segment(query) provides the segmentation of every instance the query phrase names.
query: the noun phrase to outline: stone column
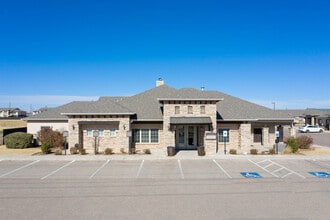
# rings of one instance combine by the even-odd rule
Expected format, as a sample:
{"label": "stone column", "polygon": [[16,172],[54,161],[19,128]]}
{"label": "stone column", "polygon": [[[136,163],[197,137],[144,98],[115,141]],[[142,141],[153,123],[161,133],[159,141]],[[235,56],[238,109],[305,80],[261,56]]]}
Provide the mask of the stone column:
{"label": "stone column", "polygon": [[240,148],[243,152],[244,151],[248,152],[250,145],[251,147],[252,139],[251,128],[251,124],[241,124],[240,127],[239,132],[240,130]]}
{"label": "stone column", "polygon": [[263,129],[262,127],[262,142],[265,147],[268,147],[270,143],[269,140],[269,129],[268,127],[264,127]]}

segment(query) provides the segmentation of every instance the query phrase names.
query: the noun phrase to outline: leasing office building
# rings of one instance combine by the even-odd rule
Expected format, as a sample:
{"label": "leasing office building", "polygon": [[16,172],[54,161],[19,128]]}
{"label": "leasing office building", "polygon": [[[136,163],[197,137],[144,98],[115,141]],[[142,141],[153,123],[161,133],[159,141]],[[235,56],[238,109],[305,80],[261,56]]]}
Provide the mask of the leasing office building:
{"label": "leasing office building", "polygon": [[[268,148],[272,147],[275,141],[275,131],[279,129],[281,137],[293,135],[293,119],[279,114],[275,111],[217,91],[211,91],[191,89],[177,89],[164,85],[164,81],[158,80],[155,88],[130,97],[101,97],[98,101],[84,102],[73,102],[56,108],[50,109],[37,115],[26,118],[28,125],[28,133],[35,134],[44,127],[49,127],[60,131],[69,130],[68,142],[70,147],[78,144],[89,152],[93,152],[95,141],[93,131],[98,130],[97,145],[100,152],[109,147],[118,152],[120,148],[134,147],[138,150],[145,149],[164,149],[164,154],[168,145],[183,149],[195,149],[199,146],[204,146],[207,154],[223,153],[225,142],[227,149],[236,149],[240,152],[249,152],[250,147],[262,146]],[[228,133],[227,138],[222,135]]]}

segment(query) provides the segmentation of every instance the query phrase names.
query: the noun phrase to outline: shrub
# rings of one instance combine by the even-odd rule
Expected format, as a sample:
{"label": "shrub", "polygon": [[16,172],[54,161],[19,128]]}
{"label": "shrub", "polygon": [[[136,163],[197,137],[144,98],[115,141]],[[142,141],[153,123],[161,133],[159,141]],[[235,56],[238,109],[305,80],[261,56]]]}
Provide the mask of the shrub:
{"label": "shrub", "polygon": [[237,154],[237,150],[235,149],[230,149],[229,153],[232,154]]}
{"label": "shrub", "polygon": [[109,155],[113,154],[113,149],[111,148],[106,148],[104,152],[105,155]]}
{"label": "shrub", "polygon": [[81,155],[86,155],[86,149],[82,148],[81,149],[80,147],[79,152]]}
{"label": "shrub", "polygon": [[298,144],[296,139],[292,137],[291,137],[287,139],[287,146],[291,148],[292,153],[296,153],[298,150]]}
{"label": "shrub", "polygon": [[299,150],[300,149],[309,149],[313,143],[313,138],[305,135],[301,135],[303,136],[300,136],[296,138]]}
{"label": "shrub", "polygon": [[257,149],[250,149],[250,154],[255,155],[257,155],[258,152]]}
{"label": "shrub", "polygon": [[151,150],[149,149],[145,149],[142,151],[146,154],[151,154]]}
{"label": "shrub", "polygon": [[51,153],[51,149],[50,144],[46,143],[48,142],[43,142],[45,143],[42,143],[41,148],[41,150],[43,154],[47,154]]}
{"label": "shrub", "polygon": [[56,149],[55,154],[56,155],[62,155],[62,150],[60,149]]}
{"label": "shrub", "polygon": [[131,147],[130,150],[130,154],[136,154],[136,148],[135,147]]}
{"label": "shrub", "polygon": [[271,149],[269,149],[269,154],[275,154],[275,149],[273,148]]}
{"label": "shrub", "polygon": [[125,154],[126,153],[124,148],[120,148],[120,152],[123,154]]}
{"label": "shrub", "polygon": [[58,131],[54,131],[50,128],[43,128],[42,130],[38,132],[37,137],[38,135],[38,139],[41,143],[45,143],[45,142],[49,144],[51,148],[63,148],[64,138],[62,134]]}
{"label": "shrub", "polygon": [[76,148],[75,147],[71,147],[70,150],[70,154],[77,154],[78,152]]}
{"label": "shrub", "polygon": [[19,149],[26,148],[32,146],[33,136],[32,134],[28,134],[23,132],[17,132],[13,133],[6,135],[4,139],[6,147],[15,149],[15,148]]}

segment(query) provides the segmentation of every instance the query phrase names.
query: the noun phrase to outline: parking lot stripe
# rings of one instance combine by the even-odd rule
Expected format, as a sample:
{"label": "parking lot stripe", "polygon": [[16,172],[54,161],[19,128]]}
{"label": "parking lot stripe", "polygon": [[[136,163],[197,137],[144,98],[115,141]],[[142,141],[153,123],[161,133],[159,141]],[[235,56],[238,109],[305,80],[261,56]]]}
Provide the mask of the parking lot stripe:
{"label": "parking lot stripe", "polygon": [[213,161],[225,174],[230,178],[232,178],[228,173],[228,171],[227,173],[225,169],[224,171],[224,169],[214,158]]}
{"label": "parking lot stripe", "polygon": [[138,178],[139,177],[143,167],[144,161],[143,159],[139,167],[139,170],[138,170],[136,178]]}
{"label": "parking lot stripe", "polygon": [[181,163],[181,162],[178,158],[178,163],[180,171],[181,177],[181,179],[184,179],[184,175]]}
{"label": "parking lot stripe", "polygon": [[91,179],[102,169],[110,162],[109,158],[105,163],[94,172],[89,178],[90,179]]}
{"label": "parking lot stripe", "polygon": [[9,175],[16,172],[20,170],[28,167],[36,163],[40,162],[40,160],[36,160],[38,161],[34,161],[28,164],[16,169],[6,173],[0,176],[1,179],[3,177]]}
{"label": "parking lot stripe", "polygon": [[64,165],[56,170],[41,178],[41,180],[43,180],[51,176],[62,169],[68,166],[74,162],[76,161],[74,160]]}
{"label": "parking lot stripe", "polygon": [[279,164],[275,162],[273,162],[274,164],[280,167],[282,167],[288,171],[290,172],[290,173],[282,177],[283,178],[284,178],[289,175],[292,174],[294,174],[304,179],[306,178],[306,177],[294,171],[287,168],[288,167],[284,167],[284,166]]}
{"label": "parking lot stripe", "polygon": [[[273,176],[279,178],[277,177],[280,177],[275,174],[269,171],[263,167],[259,165],[259,164],[255,162],[250,159],[248,159],[249,161],[262,169]],[[271,162],[273,163],[272,160]]]}
{"label": "parking lot stripe", "polygon": [[289,173],[281,177],[282,178],[284,178],[294,173],[292,172]]}
{"label": "parking lot stripe", "polygon": [[282,167],[272,172],[274,173],[278,172],[286,168]]}

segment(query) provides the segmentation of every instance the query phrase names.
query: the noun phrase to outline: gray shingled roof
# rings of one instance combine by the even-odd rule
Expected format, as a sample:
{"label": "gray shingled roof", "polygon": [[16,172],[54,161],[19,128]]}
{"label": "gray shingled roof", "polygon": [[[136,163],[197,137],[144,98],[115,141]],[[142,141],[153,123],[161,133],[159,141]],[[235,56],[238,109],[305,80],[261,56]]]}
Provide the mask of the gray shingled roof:
{"label": "gray shingled roof", "polygon": [[222,100],[217,103],[218,116],[218,120],[235,120],[239,121],[248,120],[273,120],[284,119],[291,120],[292,116],[274,111],[270,109],[241,99],[216,91],[203,91],[189,88],[181,89],[177,89],[164,85],[160,86],[132,96],[126,97],[100,97],[99,101],[85,102],[73,102],[41,113],[27,118],[27,120],[55,120],[65,119],[68,117],[64,114],[134,114],[137,120],[146,120],[162,121],[163,118],[160,100],[173,99],[178,100],[180,99],[185,100],[189,99],[196,100]]}

